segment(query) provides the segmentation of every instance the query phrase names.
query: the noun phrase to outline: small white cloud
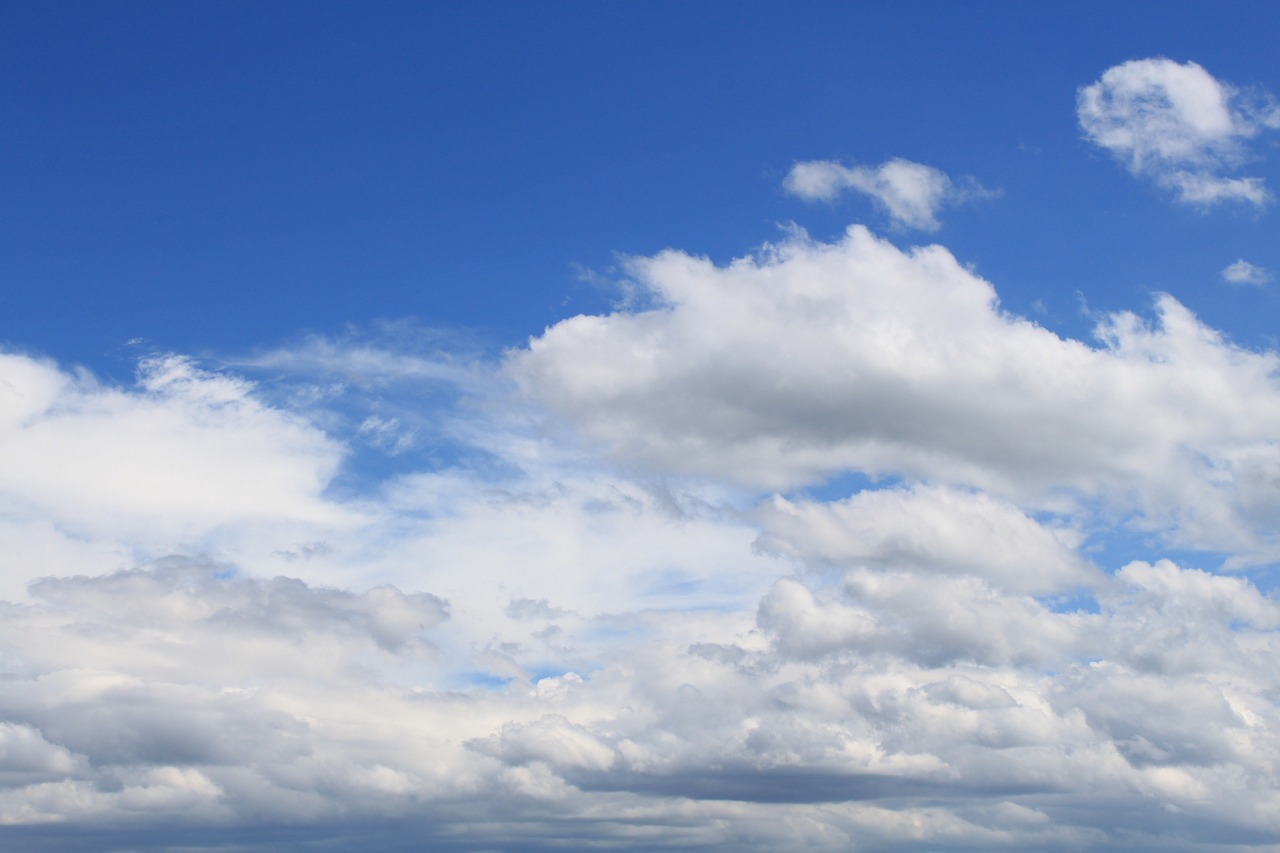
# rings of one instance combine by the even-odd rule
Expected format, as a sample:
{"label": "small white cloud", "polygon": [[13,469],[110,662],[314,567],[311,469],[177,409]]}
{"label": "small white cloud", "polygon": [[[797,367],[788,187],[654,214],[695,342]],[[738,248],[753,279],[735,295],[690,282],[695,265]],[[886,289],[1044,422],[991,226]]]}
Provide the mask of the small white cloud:
{"label": "small white cloud", "polygon": [[1078,119],[1089,140],[1113,153],[1134,175],[1148,177],[1161,186],[1174,191],[1181,202],[1206,206],[1225,201],[1240,201],[1260,207],[1271,199],[1261,178],[1226,175],[1249,156],[1244,141],[1280,123],[1280,113],[1269,95],[1248,95],[1213,77],[1197,63],[1178,64],[1166,58],[1129,61],[1108,69],[1097,82],[1080,90],[1077,103]]}
{"label": "small white cloud", "polygon": [[1242,259],[1239,259],[1222,270],[1222,276],[1225,281],[1234,285],[1251,285],[1258,286],[1266,283],[1270,277],[1266,270],[1256,266]]}
{"label": "small white cloud", "polygon": [[943,172],[935,168],[896,157],[876,167],[848,166],[832,161],[808,161],[795,164],[784,181],[786,191],[803,199],[826,201],[834,200],[842,191],[851,189],[872,197],[886,209],[895,225],[923,230],[935,230],[940,226],[936,216],[943,206],[995,194],[970,180],[966,186],[958,186]]}

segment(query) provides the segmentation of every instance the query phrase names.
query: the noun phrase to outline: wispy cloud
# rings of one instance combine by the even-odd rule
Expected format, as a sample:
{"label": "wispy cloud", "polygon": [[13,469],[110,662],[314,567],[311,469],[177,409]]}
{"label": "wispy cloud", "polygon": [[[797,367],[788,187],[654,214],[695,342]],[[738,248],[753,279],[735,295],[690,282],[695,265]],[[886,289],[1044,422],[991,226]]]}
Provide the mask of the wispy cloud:
{"label": "wispy cloud", "polygon": [[1133,174],[1145,177],[1174,192],[1180,201],[1203,206],[1232,200],[1260,207],[1272,198],[1261,177],[1232,175],[1251,158],[1246,142],[1264,130],[1280,127],[1280,109],[1266,93],[1247,93],[1217,79],[1195,62],[1182,64],[1163,58],[1130,61],[1106,70],[1098,81],[1079,90],[1076,114],[1088,139],[1116,156]]}
{"label": "wispy cloud", "polygon": [[943,172],[935,168],[903,159],[895,158],[876,167],[850,166],[827,160],[795,163],[784,181],[784,188],[790,193],[806,200],[832,201],[848,189],[870,196],[885,209],[894,225],[932,232],[940,227],[937,215],[943,207],[998,194],[981,186],[971,178],[958,185]]}

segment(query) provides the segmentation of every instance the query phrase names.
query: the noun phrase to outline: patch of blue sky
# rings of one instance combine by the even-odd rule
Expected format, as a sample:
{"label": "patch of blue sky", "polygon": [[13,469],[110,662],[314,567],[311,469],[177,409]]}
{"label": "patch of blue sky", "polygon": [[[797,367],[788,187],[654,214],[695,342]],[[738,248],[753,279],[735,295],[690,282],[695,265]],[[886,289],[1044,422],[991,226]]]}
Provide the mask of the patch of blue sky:
{"label": "patch of blue sky", "polygon": [[1218,570],[1229,555],[1224,552],[1180,547],[1168,543],[1166,533],[1136,530],[1120,525],[1096,530],[1090,535],[1081,553],[1100,568],[1112,574],[1132,562],[1140,561],[1153,563],[1163,559],[1169,560],[1184,568],[1191,568],[1211,571]]}
{"label": "patch of blue sky", "polygon": [[1241,572],[1262,594],[1274,597],[1280,596],[1280,563],[1273,562],[1265,565],[1252,567]]}
{"label": "patch of blue sky", "polygon": [[449,681],[446,689],[479,689],[493,691],[505,690],[515,679],[510,676],[503,676],[479,670],[471,670],[455,673]]}
{"label": "patch of blue sky", "polygon": [[1038,601],[1050,611],[1057,614],[1080,613],[1096,614],[1102,612],[1094,591],[1083,589],[1056,595],[1036,597]]}
{"label": "patch of blue sky", "polygon": [[828,478],[820,483],[803,487],[786,494],[786,498],[807,499],[824,502],[836,501],[864,491],[895,488],[905,484],[903,478],[896,474],[887,474],[874,476],[858,471],[847,471]]}

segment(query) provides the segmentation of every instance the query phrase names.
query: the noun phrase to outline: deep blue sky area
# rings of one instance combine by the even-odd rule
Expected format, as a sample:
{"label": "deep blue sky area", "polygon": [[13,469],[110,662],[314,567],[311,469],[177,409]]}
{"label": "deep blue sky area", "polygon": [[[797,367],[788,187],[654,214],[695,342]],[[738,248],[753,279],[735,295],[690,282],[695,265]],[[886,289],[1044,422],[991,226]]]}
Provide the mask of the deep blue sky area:
{"label": "deep blue sky area", "polygon": [[[1151,55],[1198,61],[1221,79],[1280,90],[1274,51],[1280,26],[1266,4],[1234,4],[1234,20],[1201,4],[1133,3],[1083,14],[1075,4],[923,3],[896,5],[717,3],[46,3],[6,3],[0,14],[0,341],[113,373],[128,369],[127,340],[183,351],[229,353],[272,343],[306,330],[329,332],[381,318],[411,317],[428,326],[467,327],[507,346],[570,314],[603,309],[613,294],[580,278],[582,268],[609,278],[618,254],[647,254],[669,246],[725,261],[779,235],[778,224],[794,221],[824,239],[861,220],[902,245],[937,239],[995,283],[1007,307],[1069,334],[1087,332],[1079,307],[1145,309],[1152,290],[1168,290],[1248,344],[1265,344],[1276,302],[1260,292],[1222,294],[1217,272],[1240,255],[1277,267],[1272,228],[1256,213],[1176,209],[1083,140],[1074,115],[1075,92],[1117,61]],[[1003,190],[1001,198],[949,213],[937,235],[896,234],[862,198],[815,206],[784,195],[780,183],[795,160],[826,158],[874,164],[896,155]]]}

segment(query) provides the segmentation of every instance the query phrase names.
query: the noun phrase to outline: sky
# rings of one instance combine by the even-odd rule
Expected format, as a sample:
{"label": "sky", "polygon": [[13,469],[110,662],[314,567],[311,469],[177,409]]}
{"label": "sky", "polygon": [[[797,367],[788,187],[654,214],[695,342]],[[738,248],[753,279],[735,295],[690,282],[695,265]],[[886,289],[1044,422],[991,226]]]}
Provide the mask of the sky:
{"label": "sky", "polygon": [[1279,19],[1267,4],[866,3],[0,3],[0,846],[20,851],[549,850],[1280,850],[1280,301]]}

